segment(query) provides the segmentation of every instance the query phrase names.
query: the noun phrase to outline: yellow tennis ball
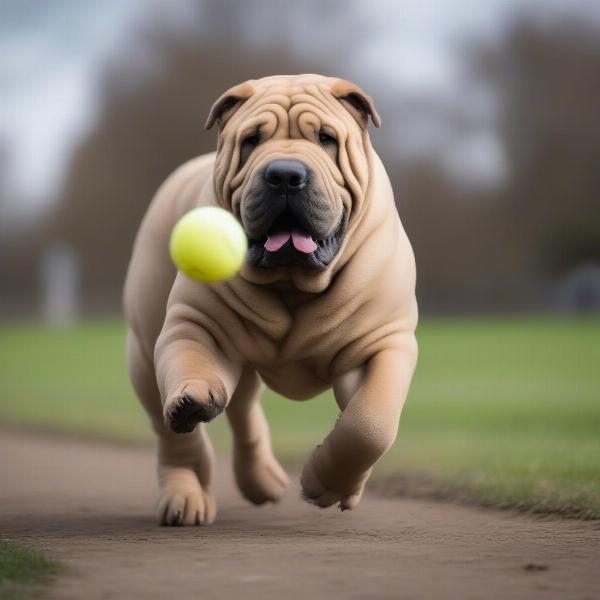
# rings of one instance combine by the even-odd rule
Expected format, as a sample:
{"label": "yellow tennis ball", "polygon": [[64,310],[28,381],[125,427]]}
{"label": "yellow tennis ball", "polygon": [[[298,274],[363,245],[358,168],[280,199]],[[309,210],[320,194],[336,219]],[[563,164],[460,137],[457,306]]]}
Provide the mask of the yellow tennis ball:
{"label": "yellow tennis ball", "polygon": [[211,206],[195,208],[186,214],[177,222],[171,234],[169,247],[171,257],[177,268],[191,278],[207,282],[220,281],[234,276],[239,270],[244,262],[247,250],[247,238],[242,227],[232,214],[223,209]]}

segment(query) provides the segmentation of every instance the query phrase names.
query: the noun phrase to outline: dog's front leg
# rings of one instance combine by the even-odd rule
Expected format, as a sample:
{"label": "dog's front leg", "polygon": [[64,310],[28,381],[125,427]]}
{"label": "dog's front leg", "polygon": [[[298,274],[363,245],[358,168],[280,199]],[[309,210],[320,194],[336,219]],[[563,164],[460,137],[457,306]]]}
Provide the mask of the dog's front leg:
{"label": "dog's front leg", "polygon": [[396,437],[400,415],[416,363],[417,345],[413,333],[403,334],[393,348],[384,350],[372,357],[364,367],[341,378],[334,383],[334,391],[342,412],[333,429],[321,445],[316,448],[304,468],[301,480],[304,495],[307,500],[323,508],[338,503],[342,510],[354,508],[360,500],[365,483],[375,462],[389,449]]}
{"label": "dog's front leg", "polygon": [[164,325],[155,347],[155,370],[162,403],[165,422],[170,429],[176,433],[184,433],[191,432],[199,422],[209,422],[224,410],[235,389],[241,373],[241,367],[224,354],[208,331],[200,325],[202,318],[195,309],[184,304],[173,304],[168,309]]}

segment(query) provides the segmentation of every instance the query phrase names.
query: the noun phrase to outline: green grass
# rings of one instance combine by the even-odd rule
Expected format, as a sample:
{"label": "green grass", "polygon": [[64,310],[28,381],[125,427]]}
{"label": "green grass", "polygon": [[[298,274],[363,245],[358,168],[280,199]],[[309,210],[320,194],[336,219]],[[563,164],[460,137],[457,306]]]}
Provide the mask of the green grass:
{"label": "green grass", "polygon": [[[456,496],[497,506],[506,506],[600,518],[600,320],[591,318],[563,319],[523,318],[425,320],[419,327],[420,360],[402,420],[398,442],[377,468],[376,475],[389,489],[396,487],[414,493]],[[0,327],[0,422],[137,441],[151,440],[146,419],[130,391],[124,364],[124,333],[121,321],[87,322],[70,329],[47,329],[31,324],[13,324]],[[309,402],[293,403],[268,392],[264,400],[278,454],[289,462],[299,462],[327,432],[338,414],[332,397],[327,393]],[[209,426],[212,437],[221,450],[229,444],[225,419],[220,418]]]}
{"label": "green grass", "polygon": [[61,564],[47,558],[39,552],[14,543],[0,540],[0,600],[14,600],[24,597],[33,585],[42,583],[50,576],[60,572]]}

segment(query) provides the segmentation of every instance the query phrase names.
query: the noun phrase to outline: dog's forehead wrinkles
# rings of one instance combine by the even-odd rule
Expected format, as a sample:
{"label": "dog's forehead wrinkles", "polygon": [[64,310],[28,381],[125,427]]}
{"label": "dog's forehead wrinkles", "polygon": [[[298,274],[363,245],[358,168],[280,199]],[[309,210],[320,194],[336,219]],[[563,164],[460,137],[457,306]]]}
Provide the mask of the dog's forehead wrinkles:
{"label": "dog's forehead wrinkles", "polygon": [[319,100],[325,105],[325,97],[331,94],[331,79],[320,76],[297,76],[296,78],[287,76],[277,76],[253,81],[254,92],[247,103],[248,108],[254,109],[265,104],[276,102],[289,109],[293,105],[306,101],[309,96],[314,100]]}
{"label": "dog's forehead wrinkles", "polygon": [[257,91],[245,107],[243,121],[254,123],[262,117],[265,122],[271,121],[272,128],[272,134],[277,134],[273,137],[289,136],[291,138],[300,138],[304,137],[298,126],[299,121],[306,118],[309,113],[314,118],[316,123],[323,122],[323,115],[333,116],[331,108],[331,98],[328,98],[328,91],[315,84],[310,85],[271,85],[266,89]]}
{"label": "dog's forehead wrinkles", "polygon": [[258,92],[259,96],[262,100],[261,104],[267,101],[271,101],[279,98],[288,109],[297,104],[305,102],[309,99],[312,101],[316,100],[325,105],[323,101],[323,96],[327,94],[329,90],[325,87],[313,84],[305,85],[277,86],[270,86],[262,92]]}

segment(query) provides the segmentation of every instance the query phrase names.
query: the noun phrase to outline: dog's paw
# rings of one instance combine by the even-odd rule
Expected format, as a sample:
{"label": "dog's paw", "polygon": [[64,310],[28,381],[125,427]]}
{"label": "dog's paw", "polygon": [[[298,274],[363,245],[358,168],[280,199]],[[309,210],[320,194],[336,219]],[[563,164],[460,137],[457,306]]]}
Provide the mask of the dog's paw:
{"label": "dog's paw", "polygon": [[320,454],[321,447],[318,447],[313,453],[304,467],[301,477],[302,496],[306,501],[321,508],[326,508],[337,504],[342,511],[352,509],[360,502],[366,481],[370,472],[357,475],[353,475],[327,463]]}
{"label": "dog's paw", "polygon": [[196,384],[192,387],[187,385],[181,393],[167,400],[163,410],[163,414],[166,425],[175,433],[188,433],[193,431],[198,423],[211,421],[222,412],[226,404],[224,389],[218,389],[209,388],[207,384],[200,386]]}
{"label": "dog's paw", "polygon": [[191,526],[208,525],[214,521],[216,514],[216,505],[213,495],[202,487],[195,473],[192,469],[184,467],[178,467],[160,466],[160,472],[161,490],[158,503],[158,520],[161,525],[170,526]]}
{"label": "dog's paw", "polygon": [[284,493],[289,484],[289,478],[269,449],[259,447],[234,447],[234,471],[237,484],[242,494],[246,499],[255,504],[262,504],[268,502],[277,502]]}

